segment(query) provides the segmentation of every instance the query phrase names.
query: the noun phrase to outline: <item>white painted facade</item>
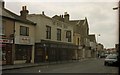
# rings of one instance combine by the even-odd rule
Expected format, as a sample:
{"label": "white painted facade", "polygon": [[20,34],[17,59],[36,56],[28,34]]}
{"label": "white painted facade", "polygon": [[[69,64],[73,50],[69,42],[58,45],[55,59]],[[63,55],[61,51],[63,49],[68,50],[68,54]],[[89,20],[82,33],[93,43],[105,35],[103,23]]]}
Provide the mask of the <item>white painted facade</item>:
{"label": "white painted facade", "polygon": [[[34,36],[35,36],[34,32],[35,34],[34,30],[35,32],[35,26],[34,25],[30,25],[18,22],[15,22],[15,44],[19,44],[30,45],[34,45],[35,40]],[[21,36],[20,33],[20,26],[24,26],[29,28],[29,36]]]}
{"label": "white painted facade", "polygon": [[[19,22],[15,22],[15,44],[20,45],[31,45],[32,47],[32,52],[31,56],[32,54],[31,59],[31,63],[34,63],[34,53],[35,39],[35,26],[33,25],[23,23]],[[24,26],[29,28],[29,36],[24,36],[20,35],[20,26]],[[20,64],[25,63],[25,60],[16,60],[15,59],[14,64]]]}
{"label": "white painted facade", "polygon": [[[73,27],[70,25],[64,22],[56,20],[52,18],[48,17],[44,15],[38,14],[30,14],[32,15],[28,15],[27,18],[28,19],[38,24],[36,25],[35,30],[35,42],[38,43],[36,42],[41,42],[42,39],[47,40],[61,42],[73,43]],[[46,26],[50,26],[51,28],[51,39],[46,39]],[[67,30],[71,31],[71,42],[68,42],[66,38],[66,32]],[[57,28],[61,29],[61,41],[58,41],[57,38]]]}

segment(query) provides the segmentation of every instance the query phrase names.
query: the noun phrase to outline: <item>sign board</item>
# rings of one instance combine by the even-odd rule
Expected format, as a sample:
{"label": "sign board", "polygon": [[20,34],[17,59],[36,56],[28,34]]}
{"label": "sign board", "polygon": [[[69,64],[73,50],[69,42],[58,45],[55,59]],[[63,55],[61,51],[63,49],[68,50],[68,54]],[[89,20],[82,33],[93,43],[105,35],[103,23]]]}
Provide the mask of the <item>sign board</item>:
{"label": "sign board", "polygon": [[5,39],[0,39],[0,43],[13,43],[13,40]]}
{"label": "sign board", "polygon": [[30,42],[30,38],[28,37],[20,37],[20,41],[19,39],[20,43],[29,44]]}

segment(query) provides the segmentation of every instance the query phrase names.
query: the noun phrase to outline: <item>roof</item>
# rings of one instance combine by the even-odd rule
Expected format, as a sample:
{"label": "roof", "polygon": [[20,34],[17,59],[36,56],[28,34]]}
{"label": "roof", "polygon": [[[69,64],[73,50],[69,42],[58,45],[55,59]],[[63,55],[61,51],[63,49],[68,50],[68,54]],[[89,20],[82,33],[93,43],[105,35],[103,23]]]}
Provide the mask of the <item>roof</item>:
{"label": "roof", "polygon": [[78,24],[82,25],[83,24],[85,20],[70,20],[70,23],[73,24]]}
{"label": "roof", "polygon": [[28,24],[35,25],[37,24],[29,20],[21,18],[20,16],[4,8],[0,8],[0,11],[2,11],[2,13],[0,13],[0,16],[4,17],[2,18],[7,18],[21,22]]}
{"label": "roof", "polygon": [[95,41],[96,42],[95,34],[93,34],[89,35],[90,42],[91,41]]}
{"label": "roof", "polygon": [[26,16],[39,16],[52,20],[50,19],[53,19],[48,16],[41,14],[29,14]]}
{"label": "roof", "polygon": [[57,18],[55,17],[59,18],[61,16],[56,15],[51,18]]}
{"label": "roof", "polygon": [[[30,14],[26,16],[40,16],[50,20],[53,20],[57,22],[63,22],[61,23],[72,25],[69,23],[67,23],[59,20],[52,17],[52,18],[48,16],[40,14]],[[56,14],[56,16],[57,16],[57,15]],[[58,17],[59,17],[59,16],[58,15]]]}

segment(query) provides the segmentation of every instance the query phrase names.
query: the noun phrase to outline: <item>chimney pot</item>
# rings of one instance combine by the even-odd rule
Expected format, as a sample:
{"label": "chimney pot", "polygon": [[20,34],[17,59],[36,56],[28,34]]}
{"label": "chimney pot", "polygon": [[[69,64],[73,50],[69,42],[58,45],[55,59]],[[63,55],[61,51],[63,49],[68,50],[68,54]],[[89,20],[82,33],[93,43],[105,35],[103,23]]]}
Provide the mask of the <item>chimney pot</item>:
{"label": "chimney pot", "polygon": [[42,11],[42,15],[45,15],[44,12],[45,11]]}
{"label": "chimney pot", "polygon": [[26,6],[24,6],[25,11],[26,10]]}
{"label": "chimney pot", "polygon": [[63,19],[63,14],[62,17]]}
{"label": "chimney pot", "polygon": [[66,15],[67,15],[67,12],[63,13]]}
{"label": "chimney pot", "polygon": [[22,10],[24,10],[24,6],[22,6]]}

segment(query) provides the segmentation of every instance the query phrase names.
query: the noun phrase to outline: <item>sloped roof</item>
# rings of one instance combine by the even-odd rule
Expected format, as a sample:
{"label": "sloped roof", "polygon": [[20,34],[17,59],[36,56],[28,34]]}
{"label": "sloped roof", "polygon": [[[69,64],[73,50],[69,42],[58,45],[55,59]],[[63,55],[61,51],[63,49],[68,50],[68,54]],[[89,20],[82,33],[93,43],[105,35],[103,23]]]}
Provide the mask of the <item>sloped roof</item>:
{"label": "sloped roof", "polygon": [[51,18],[56,18],[57,17],[58,18],[60,16],[56,15]]}
{"label": "sloped roof", "polygon": [[85,20],[70,20],[70,24],[78,24],[82,25],[83,24]]}
{"label": "sloped roof", "polygon": [[26,16],[39,16],[52,20],[50,19],[53,19],[48,16],[40,14],[29,14]]}
{"label": "sloped roof", "polygon": [[2,11],[2,13],[0,13],[0,17],[1,15],[2,17],[12,19],[17,21],[22,22],[27,24],[36,25],[36,24],[29,20],[21,18],[20,16],[4,8],[0,8],[0,11]]}
{"label": "sloped roof", "polygon": [[54,15],[56,16],[51,17],[60,21],[63,21],[64,23],[64,18],[62,16]]}

